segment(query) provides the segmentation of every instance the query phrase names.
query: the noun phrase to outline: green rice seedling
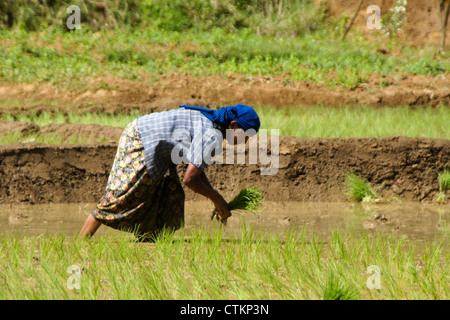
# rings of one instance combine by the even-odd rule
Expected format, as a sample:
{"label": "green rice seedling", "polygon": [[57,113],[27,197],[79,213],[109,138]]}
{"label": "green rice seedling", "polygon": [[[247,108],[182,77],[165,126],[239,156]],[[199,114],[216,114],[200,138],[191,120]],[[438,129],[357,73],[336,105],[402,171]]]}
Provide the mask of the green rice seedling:
{"label": "green rice seedling", "polygon": [[345,193],[354,199],[359,202],[369,202],[378,199],[378,197],[376,193],[372,187],[369,183],[353,173],[346,174],[345,181],[346,189]]}
{"label": "green rice seedling", "polygon": [[[360,137],[374,137],[379,138],[399,135],[410,137],[425,137],[450,139],[450,132],[446,119],[450,118],[450,107],[443,105],[433,108],[424,106],[419,108],[412,108],[408,106],[401,106],[377,108],[356,105],[343,107],[318,105],[308,106],[277,107],[268,105],[260,105],[255,108],[261,118],[261,128],[269,130],[273,128],[280,128],[280,136],[335,138]],[[355,126],[355,122],[361,125]]]}
{"label": "green rice seedling", "polygon": [[334,255],[337,259],[341,259],[345,258],[348,253],[347,252],[345,244],[346,240],[342,238],[342,236],[339,231],[335,230],[337,231],[332,232],[331,240],[330,242],[330,246]]}
{"label": "green rice seedling", "polygon": [[[359,137],[375,137],[379,138],[390,136],[424,137],[450,139],[450,131],[446,121],[450,116],[450,107],[442,105],[434,108],[423,106],[416,108],[405,106],[374,108],[360,106],[334,107],[317,105],[305,107],[301,106],[278,108],[268,105],[254,106],[262,119],[261,128],[271,130],[278,127],[281,136],[336,138]],[[0,114],[0,120],[30,122],[42,126],[52,123],[95,124],[123,128],[141,114],[138,110],[130,110],[124,113],[92,112],[64,112],[64,110],[56,110],[52,112],[30,113],[15,112],[11,110]],[[37,133],[27,136],[17,133],[3,132],[0,136],[0,144],[33,142],[56,143],[69,143],[60,137],[44,137]],[[112,137],[100,137],[94,141],[73,138],[70,143],[110,142]],[[2,105],[11,103],[15,106],[18,102],[0,101]],[[358,122],[361,126],[354,126]],[[96,141],[101,139],[105,141]]]}
{"label": "green rice seedling", "polygon": [[439,184],[440,192],[446,193],[450,188],[450,168],[445,168],[439,175]]}
{"label": "green rice seedling", "polygon": [[260,206],[263,200],[262,193],[256,188],[246,188],[241,190],[237,196],[232,200],[228,204],[228,209],[231,211],[243,210],[248,211],[256,211]]}
{"label": "green rice seedling", "polygon": [[442,203],[446,203],[447,201],[446,193],[450,188],[450,170],[449,168],[445,168],[444,170],[439,173],[439,192],[436,196],[434,200],[435,202]]}
{"label": "green rice seedling", "polygon": [[332,271],[329,275],[323,291],[323,300],[356,300],[359,298],[359,294],[356,288],[352,287],[347,284],[343,284],[341,279]]}
{"label": "green rice seedling", "polygon": [[[411,239],[379,236],[373,238],[368,234],[361,236],[351,233],[334,234],[328,242],[303,233],[299,236],[293,233],[283,238],[269,233],[249,232],[248,227],[240,234],[246,239],[225,239],[223,228],[211,231],[205,228],[195,229],[191,241],[168,234],[157,243],[137,243],[132,235],[100,236],[87,241],[47,234],[34,237],[9,235],[5,233],[0,236],[0,299],[80,299],[84,300],[113,299],[327,299],[448,299],[448,265],[450,258],[446,242],[431,241],[416,245]],[[69,275],[66,270],[71,264],[81,267],[80,289],[71,289],[67,287]],[[366,284],[370,274],[366,271],[369,265],[377,265],[380,269],[380,289],[372,290]],[[346,255],[338,253],[341,241],[345,241]]]}
{"label": "green rice seedling", "polygon": [[[228,209],[231,213],[231,211],[248,211],[253,212],[259,209],[260,205],[261,205],[263,200],[262,193],[259,189],[255,188],[243,188],[235,198],[228,203]],[[211,220],[215,219],[220,220],[217,214],[217,210],[214,210],[211,216]],[[222,224],[226,222],[221,220]]]}

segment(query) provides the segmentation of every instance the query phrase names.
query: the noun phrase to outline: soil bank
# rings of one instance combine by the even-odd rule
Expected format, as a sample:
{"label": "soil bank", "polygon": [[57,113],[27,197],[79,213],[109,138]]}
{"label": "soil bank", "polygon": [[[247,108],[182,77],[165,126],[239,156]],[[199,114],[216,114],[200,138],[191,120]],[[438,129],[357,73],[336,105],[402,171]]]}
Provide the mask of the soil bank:
{"label": "soil bank", "polygon": [[[275,175],[261,175],[261,165],[253,164],[216,164],[208,166],[206,173],[214,187],[220,191],[226,199],[230,199],[243,187],[258,187],[263,191],[265,199],[269,201],[347,201],[348,197],[344,193],[345,174],[352,172],[369,181],[376,188],[384,187],[378,192],[384,197],[390,198],[395,197],[409,201],[431,201],[439,191],[438,172],[450,164],[450,140],[440,139],[396,137],[378,138],[357,138],[335,139],[280,137],[279,169]],[[55,145],[33,144],[7,145],[0,146],[0,203],[64,203],[97,202],[103,194],[116,151],[117,144],[71,145]],[[185,188],[187,200],[205,199]],[[177,166],[182,179],[185,165]]]}

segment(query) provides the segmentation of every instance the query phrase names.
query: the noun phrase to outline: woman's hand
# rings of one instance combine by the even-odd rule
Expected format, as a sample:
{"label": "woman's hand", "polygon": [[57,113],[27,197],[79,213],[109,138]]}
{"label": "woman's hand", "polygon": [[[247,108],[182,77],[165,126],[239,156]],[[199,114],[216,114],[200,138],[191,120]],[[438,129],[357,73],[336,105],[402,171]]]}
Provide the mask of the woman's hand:
{"label": "woman's hand", "polygon": [[231,213],[228,208],[228,205],[224,198],[217,192],[215,192],[215,194],[211,200],[213,201],[216,208],[217,215],[218,221],[219,219],[222,223],[226,223],[227,219],[231,216]]}

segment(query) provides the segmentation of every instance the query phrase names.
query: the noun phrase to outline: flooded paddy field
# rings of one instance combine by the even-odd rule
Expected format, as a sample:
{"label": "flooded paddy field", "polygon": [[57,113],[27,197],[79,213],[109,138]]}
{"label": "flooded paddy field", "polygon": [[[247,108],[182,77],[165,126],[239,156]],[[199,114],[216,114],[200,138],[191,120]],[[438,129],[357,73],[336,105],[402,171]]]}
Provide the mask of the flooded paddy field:
{"label": "flooded paddy field", "polygon": [[[424,241],[436,239],[443,239],[448,240],[450,235],[450,205],[423,204],[410,202],[402,202],[387,204],[363,204],[344,202],[266,202],[261,210],[256,213],[244,212],[237,212],[229,219],[224,231],[226,236],[232,238],[239,238],[242,226],[250,227],[257,231],[271,233],[283,236],[289,232],[300,232],[303,228],[308,233],[312,233],[328,238],[334,230],[349,231],[358,234],[368,233],[373,234],[405,236],[413,241]],[[69,237],[78,233],[86,218],[95,207],[95,203],[78,203],[72,204],[0,205],[0,232],[10,232],[34,236],[45,233],[66,233]],[[213,208],[211,203],[206,201],[187,201],[186,206],[184,235],[188,236],[194,228],[211,228],[217,223],[211,223],[210,214]],[[100,235],[115,234],[119,232],[110,228],[103,226],[99,230]]]}
{"label": "flooded paddy field", "polygon": [[[258,213],[235,212],[223,229],[217,221],[211,222],[210,217],[213,205],[186,188],[185,227],[172,234],[165,235],[155,243],[137,243],[133,235],[102,226],[90,241],[78,240],[76,236],[103,193],[117,148],[116,144],[70,145],[26,144],[0,146],[0,287],[0,298],[7,299],[376,299],[448,299],[450,295],[449,215],[450,205],[432,203],[439,191],[439,174],[448,164],[450,148],[449,140],[405,137],[328,139],[280,137],[279,171],[276,175],[262,176],[258,165],[214,165],[205,170],[217,190],[230,200],[241,188],[252,186],[261,189],[264,199],[263,206]],[[381,198],[381,203],[360,203],[353,201],[344,193],[344,181],[346,174],[353,171],[369,181]],[[73,265],[80,270],[81,288],[74,290],[67,286],[68,276],[67,269]],[[179,165],[179,174],[182,179],[185,168]],[[375,279],[374,284],[367,284],[368,279]]]}

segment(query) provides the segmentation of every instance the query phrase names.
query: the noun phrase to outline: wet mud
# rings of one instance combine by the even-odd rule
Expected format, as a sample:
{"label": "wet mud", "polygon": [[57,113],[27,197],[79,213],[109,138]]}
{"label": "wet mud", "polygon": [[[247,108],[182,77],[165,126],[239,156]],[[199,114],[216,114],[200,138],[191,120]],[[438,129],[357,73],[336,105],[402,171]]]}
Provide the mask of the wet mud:
{"label": "wet mud", "polygon": [[[313,202],[266,202],[261,210],[255,213],[243,212],[236,212],[229,219],[224,231],[227,238],[240,238],[243,225],[257,233],[258,232],[283,236],[292,231],[296,233],[303,231],[310,235],[326,239],[330,237],[331,233],[337,230],[352,232],[356,234],[363,233],[400,236],[406,237],[417,242],[438,239],[449,239],[450,233],[450,206],[428,205],[408,202],[404,203],[362,205],[358,204],[326,202],[321,203]],[[49,233],[64,233],[71,237],[77,235],[86,218],[95,207],[95,203],[76,203],[78,204],[0,205],[0,233],[8,233],[34,236]],[[217,221],[211,222],[210,215],[212,208],[212,203],[205,201],[188,201],[186,205],[184,235],[189,237],[193,229],[198,227],[210,229],[220,226]],[[103,226],[98,230],[98,235],[113,235],[121,232],[116,230]]]}

